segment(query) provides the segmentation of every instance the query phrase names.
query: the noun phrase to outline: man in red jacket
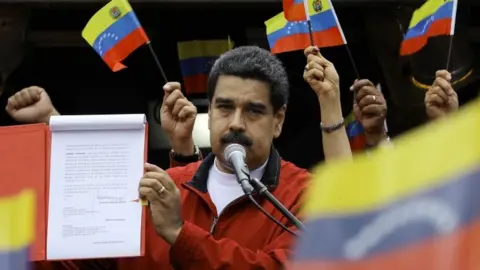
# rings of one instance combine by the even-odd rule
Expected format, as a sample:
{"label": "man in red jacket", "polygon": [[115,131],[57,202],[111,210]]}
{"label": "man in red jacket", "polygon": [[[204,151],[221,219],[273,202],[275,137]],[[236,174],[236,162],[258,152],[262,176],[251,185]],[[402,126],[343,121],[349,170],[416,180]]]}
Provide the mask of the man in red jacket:
{"label": "man in red jacket", "polygon": [[[177,167],[164,171],[156,166],[147,164],[147,172],[140,182],[139,193],[148,200],[151,216],[148,220],[146,231],[146,255],[140,258],[122,259],[119,263],[119,269],[280,269],[289,255],[294,237],[263,215],[245,195],[223,156],[224,148],[231,143],[238,143],[244,146],[247,152],[246,162],[253,177],[259,178],[286,207],[296,214],[300,205],[300,196],[306,184],[308,172],[282,160],[272,145],[272,140],[280,135],[283,125],[288,97],[288,83],[286,74],[281,62],[265,50],[255,47],[240,47],[224,54],[213,66],[209,80],[209,128],[213,154],[208,156],[201,162],[191,163],[184,167]],[[185,112],[187,100],[174,95],[181,95],[179,83],[168,83],[161,113],[162,124],[168,135],[170,130],[192,125],[172,124],[164,119],[188,119],[191,113]],[[187,145],[191,153],[194,148],[193,142],[178,143],[181,131],[174,130],[175,138],[171,140],[174,160],[186,160],[187,153],[176,153],[179,145]],[[259,195],[254,198],[273,216],[291,229],[295,230],[275,208]],[[170,113],[176,117],[165,117],[162,113]],[[185,134],[192,134],[186,130]]]}
{"label": "man in red jacket", "polygon": [[[281,159],[272,144],[273,139],[280,135],[285,117],[288,94],[287,75],[280,61],[266,50],[251,46],[237,48],[221,56],[214,65],[209,78],[208,95],[210,101],[209,114],[210,139],[213,153],[200,162],[191,163],[184,167],[176,167],[165,171],[154,165],[146,164],[147,172],[140,181],[139,194],[149,201],[150,216],[146,228],[146,253],[145,257],[120,259],[119,266],[122,270],[153,269],[243,269],[282,269],[290,255],[294,237],[264,216],[244,194],[223,155],[224,148],[231,143],[238,143],[244,146],[247,152],[246,162],[250,170],[251,176],[260,179],[278,199],[294,214],[298,213],[301,195],[306,186],[309,175],[307,171]],[[190,136],[192,123],[196,113],[181,93],[179,83],[168,83],[165,87],[166,92],[161,111],[162,125],[172,142],[172,159],[185,162],[198,158]],[[291,230],[296,230],[264,197],[255,194],[255,199],[268,212]],[[318,55],[319,64],[311,67],[321,71],[310,75],[313,83],[316,75],[322,80],[336,72],[331,64]],[[339,133],[334,136],[339,138],[348,149],[348,143],[343,125],[329,127],[328,134]],[[336,104],[327,98],[334,92],[338,92],[337,84],[323,84],[318,94],[329,93],[320,100]],[[335,123],[344,119],[333,110],[322,118],[323,123]],[[328,68],[323,69],[325,62]]]}
{"label": "man in red jacket", "polygon": [[[164,87],[165,93],[160,114],[163,128],[168,136],[172,146],[171,158],[173,168],[165,171],[154,165],[146,164],[147,172],[140,181],[139,194],[149,201],[150,214],[147,219],[145,257],[117,259],[118,269],[125,270],[160,269],[206,270],[217,269],[283,269],[291,252],[292,244],[295,238],[264,216],[244,194],[223,156],[224,147],[230,143],[241,143],[247,150],[246,162],[253,177],[260,179],[277,199],[293,213],[298,214],[302,194],[306,186],[309,172],[281,159],[271,142],[280,135],[285,116],[288,93],[287,75],[280,61],[268,51],[255,47],[240,47],[222,55],[212,69],[209,79],[209,120],[210,136],[213,153],[200,162],[201,156],[191,136],[197,109],[182,95],[179,83],[169,83]],[[351,156],[341,112],[338,75],[332,63],[322,57],[317,47],[310,47],[305,52],[308,63],[304,71],[304,77],[316,93],[322,110],[321,125],[324,151],[332,158]],[[83,260],[79,261],[43,262],[35,264],[35,269],[113,269],[116,265],[110,260]],[[255,198],[265,210],[291,230],[296,230],[266,199],[256,194]],[[191,163],[185,167],[178,167],[183,164]]]}

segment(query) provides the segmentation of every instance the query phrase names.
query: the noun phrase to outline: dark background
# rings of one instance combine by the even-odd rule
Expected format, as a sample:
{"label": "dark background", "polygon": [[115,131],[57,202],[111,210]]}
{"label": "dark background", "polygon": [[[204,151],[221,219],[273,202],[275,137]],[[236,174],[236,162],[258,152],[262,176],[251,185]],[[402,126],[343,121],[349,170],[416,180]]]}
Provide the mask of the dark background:
{"label": "dark background", "polygon": [[[23,4],[27,8],[31,9],[28,34],[28,55],[11,80],[14,90],[37,84],[47,90],[61,114],[101,114],[144,113],[151,116],[152,112],[148,105],[161,99],[164,82],[147,48],[143,47],[131,55],[124,63],[130,68],[117,73],[111,72],[94,51],[81,40],[80,33],[90,17],[103,5],[104,1],[81,1],[85,4],[49,3]],[[402,24],[405,30],[412,12],[423,1],[372,1],[336,0],[334,4],[361,77],[381,83],[389,105],[388,123],[390,136],[396,136],[426,121],[423,105],[424,90],[413,87],[407,78],[412,74],[411,59],[397,56],[402,35]],[[177,1],[177,3],[136,3],[141,1],[130,1],[148,34],[169,80],[182,80],[177,55],[176,42],[197,39],[224,38],[228,36],[238,45],[255,44],[267,48],[263,22],[281,11],[281,1],[221,3],[217,1],[199,3]],[[275,143],[283,157],[301,167],[309,168],[323,159],[321,140],[319,108],[315,95],[303,81],[302,74],[305,60],[301,51],[278,55],[287,68],[291,85],[291,94],[286,121],[282,135]],[[461,27],[467,30],[461,37],[474,50],[466,55],[462,47],[454,47],[452,69],[475,69],[476,62],[465,64],[461,59],[474,59],[478,45],[477,23],[472,19],[479,16],[479,10],[463,0],[459,9],[461,13]],[[322,53],[335,64],[341,78],[342,103],[345,116],[351,111],[352,97],[348,90],[355,77],[345,46],[323,49]],[[446,63],[449,37],[439,37],[425,49],[417,62],[423,63],[422,69],[429,77],[436,70],[445,67],[432,59],[443,59],[440,63]],[[464,104],[477,94],[476,71],[469,81],[456,87]],[[150,147],[149,161],[167,167],[168,148]],[[162,139],[150,136],[150,142],[157,140]],[[200,112],[206,112],[206,107],[199,107]],[[155,129],[156,122],[151,121],[150,125]]]}

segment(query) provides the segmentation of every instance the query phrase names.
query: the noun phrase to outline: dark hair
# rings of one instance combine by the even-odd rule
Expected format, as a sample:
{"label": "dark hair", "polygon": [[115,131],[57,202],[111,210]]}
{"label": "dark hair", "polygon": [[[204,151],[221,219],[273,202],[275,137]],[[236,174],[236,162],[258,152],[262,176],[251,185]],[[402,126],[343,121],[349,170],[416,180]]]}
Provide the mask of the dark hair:
{"label": "dark hair", "polygon": [[211,103],[214,94],[218,79],[222,75],[230,75],[248,79],[253,79],[268,83],[270,86],[270,99],[275,113],[283,106],[287,104],[289,93],[289,87],[287,75],[284,67],[279,59],[266,50],[255,46],[241,46],[225,53],[216,60],[209,75],[208,82],[208,98]]}

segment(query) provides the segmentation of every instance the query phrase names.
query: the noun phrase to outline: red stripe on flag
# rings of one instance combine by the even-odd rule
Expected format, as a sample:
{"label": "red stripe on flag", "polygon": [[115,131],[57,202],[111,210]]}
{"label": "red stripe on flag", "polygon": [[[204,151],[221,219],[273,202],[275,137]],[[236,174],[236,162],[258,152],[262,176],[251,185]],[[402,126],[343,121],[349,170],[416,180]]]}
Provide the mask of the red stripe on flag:
{"label": "red stripe on flag", "polygon": [[356,152],[364,150],[366,147],[366,139],[365,135],[362,134],[349,139],[349,141],[352,152]]}
{"label": "red stripe on flag", "polygon": [[[303,50],[311,45],[310,41],[310,37],[308,33],[300,34],[289,35],[281,38],[277,40],[271,50],[273,54],[291,51],[298,50]],[[326,47],[338,46],[344,44],[341,34],[337,26],[324,31],[318,32],[313,32],[314,45],[321,48]]]}
{"label": "red stripe on flag", "polygon": [[187,94],[202,94],[207,92],[207,88],[208,74],[196,74],[198,75],[187,76],[183,77],[184,84],[185,90]]}
{"label": "red stripe on flag", "polygon": [[127,68],[120,62],[123,60],[135,50],[144,44],[149,41],[149,40],[143,28],[139,27],[117,43],[117,44],[108,51],[107,51],[103,57],[103,59],[111,69],[115,72]]}
{"label": "red stripe on flag", "polygon": [[402,55],[409,55],[414,53],[418,51],[424,47],[427,43],[429,38],[434,36],[445,35],[449,35],[450,33],[451,22],[451,18],[447,18],[445,19],[435,20],[430,26],[426,33],[420,36],[419,36],[402,41],[400,53]]}
{"label": "red stripe on flag", "polygon": [[303,3],[302,1],[299,5],[298,3],[293,3],[296,1],[294,0],[283,0],[282,5],[283,3],[284,17],[289,21],[301,21],[306,20],[305,8]]}

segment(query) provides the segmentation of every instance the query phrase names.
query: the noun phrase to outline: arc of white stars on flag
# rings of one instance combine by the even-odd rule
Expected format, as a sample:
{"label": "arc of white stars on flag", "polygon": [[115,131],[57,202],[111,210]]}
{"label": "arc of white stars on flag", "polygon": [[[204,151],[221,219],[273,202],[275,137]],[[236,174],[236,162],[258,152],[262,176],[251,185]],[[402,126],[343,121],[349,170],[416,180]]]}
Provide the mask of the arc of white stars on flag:
{"label": "arc of white stars on flag", "polygon": [[301,22],[289,22],[287,29],[287,34],[291,34],[291,28],[295,27],[296,25],[300,23],[301,24],[305,24],[303,25],[307,26],[307,22],[305,21]]}
{"label": "arc of white stars on flag", "polygon": [[119,37],[114,33],[106,32],[108,33],[104,33],[100,38],[98,42],[97,49],[98,49],[100,54],[103,55],[104,51],[103,53],[102,45],[103,41],[105,41],[108,37],[108,39],[112,39],[116,41],[118,41]]}

